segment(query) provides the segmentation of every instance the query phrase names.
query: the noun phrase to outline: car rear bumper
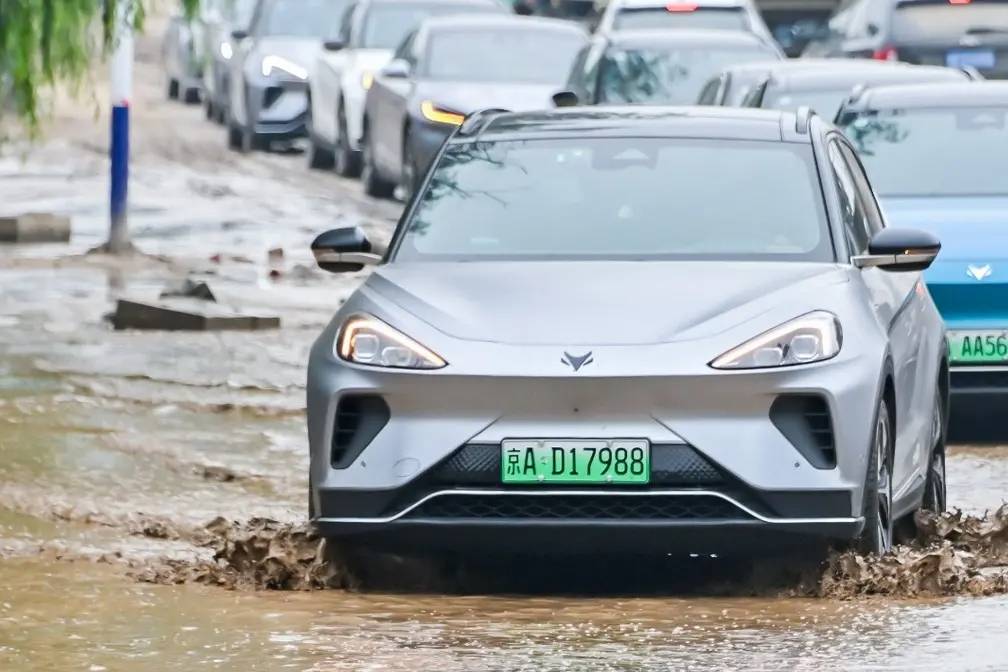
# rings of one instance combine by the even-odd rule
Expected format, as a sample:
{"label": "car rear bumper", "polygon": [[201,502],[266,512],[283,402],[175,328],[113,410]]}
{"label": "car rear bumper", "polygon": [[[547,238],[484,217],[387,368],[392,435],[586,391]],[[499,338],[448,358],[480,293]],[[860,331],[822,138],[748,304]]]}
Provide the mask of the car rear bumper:
{"label": "car rear bumper", "polygon": [[1008,366],[951,366],[950,371],[950,395],[958,402],[966,403],[983,398],[995,398],[999,397],[1003,400],[1008,398]]}

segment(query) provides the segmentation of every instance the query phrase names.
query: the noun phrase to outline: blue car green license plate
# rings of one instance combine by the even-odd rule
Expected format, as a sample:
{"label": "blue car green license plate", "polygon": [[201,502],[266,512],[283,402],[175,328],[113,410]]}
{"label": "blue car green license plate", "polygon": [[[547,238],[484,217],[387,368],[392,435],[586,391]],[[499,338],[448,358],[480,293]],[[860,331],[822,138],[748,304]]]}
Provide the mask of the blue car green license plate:
{"label": "blue car green license plate", "polygon": [[577,439],[551,440],[530,439],[526,440],[506,440],[502,442],[501,477],[503,484],[647,484],[650,478],[650,446],[647,440],[628,439],[608,440]]}
{"label": "blue car green license plate", "polygon": [[1002,330],[979,330],[975,331],[952,331],[948,333],[949,351],[950,362],[964,364],[997,364],[1008,363],[1008,331]]}

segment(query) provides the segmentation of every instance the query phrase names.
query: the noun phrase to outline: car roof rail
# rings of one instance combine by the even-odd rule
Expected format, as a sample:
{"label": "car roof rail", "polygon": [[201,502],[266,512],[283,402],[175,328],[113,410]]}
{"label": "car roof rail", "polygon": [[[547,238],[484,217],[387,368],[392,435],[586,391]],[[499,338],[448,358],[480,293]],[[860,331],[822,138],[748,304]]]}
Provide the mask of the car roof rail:
{"label": "car roof rail", "polygon": [[810,106],[800,106],[796,113],[795,131],[801,135],[807,135],[809,132],[811,118],[818,115]]}
{"label": "car roof rail", "polygon": [[457,131],[457,135],[467,136],[476,135],[482,131],[493,119],[501,114],[508,113],[512,111],[502,108],[485,108],[473,112],[467,115]]}

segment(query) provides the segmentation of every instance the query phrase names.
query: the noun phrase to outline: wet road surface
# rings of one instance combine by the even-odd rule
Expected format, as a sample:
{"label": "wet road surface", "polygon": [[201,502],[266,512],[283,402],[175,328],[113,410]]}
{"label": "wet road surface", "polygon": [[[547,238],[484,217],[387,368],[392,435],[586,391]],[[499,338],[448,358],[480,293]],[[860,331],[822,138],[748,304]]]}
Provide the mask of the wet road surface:
{"label": "wet road surface", "polygon": [[[50,139],[37,148],[0,148],[0,202],[4,211],[51,210],[74,215],[74,241],[68,246],[0,247],[0,669],[93,670],[545,670],[832,669],[995,670],[1008,668],[1002,646],[1008,626],[1008,597],[902,601],[880,598],[845,601],[752,594],[743,580],[714,596],[682,596],[657,588],[608,597],[606,571],[629,571],[601,563],[598,589],[558,585],[529,595],[236,591],[201,585],[156,585],[135,580],[144,568],[168,559],[197,563],[211,552],[193,539],[217,516],[238,522],[259,516],[290,524],[304,520],[307,448],[303,418],[304,366],[311,341],[361,277],[333,278],[312,271],[306,247],[312,236],[339,223],[359,223],[379,238],[391,232],[398,206],[364,199],[357,184],[308,170],[298,154],[236,156],[224,150],[224,132],[203,122],[200,111],[162,103],[148,47],[140,65],[132,219],[139,246],[151,255],[121,262],[79,255],[102,240],[106,172],[102,124],[76,108],[57,112]],[[202,334],[114,333],[104,318],[119,296],[153,298],[169,282],[188,275],[209,281],[223,301],[281,316],[283,329],[271,332]],[[950,504],[978,514],[998,506],[1008,491],[1008,447],[953,446],[948,463]],[[283,260],[267,260],[266,251],[283,246]],[[672,563],[667,571],[688,574],[692,566]]]}

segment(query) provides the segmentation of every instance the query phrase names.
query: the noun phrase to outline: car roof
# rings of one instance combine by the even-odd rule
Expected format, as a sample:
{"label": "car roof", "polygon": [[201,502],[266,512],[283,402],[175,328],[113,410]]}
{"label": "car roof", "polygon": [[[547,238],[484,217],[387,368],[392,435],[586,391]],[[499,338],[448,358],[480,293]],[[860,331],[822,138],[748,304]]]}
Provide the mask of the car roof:
{"label": "car roof", "polygon": [[906,108],[967,107],[1008,107],[1008,82],[990,81],[930,84],[893,85],[867,89],[844,107],[849,110]]}
{"label": "car roof", "polygon": [[552,18],[489,13],[462,14],[430,17],[423,21],[423,26],[426,31],[435,32],[442,30],[446,30],[470,28],[476,29],[499,28],[513,28],[521,30],[537,29],[552,30],[577,34],[584,36],[587,40],[587,33],[580,25],[570,21]]}
{"label": "car roof", "polygon": [[634,29],[617,31],[607,36],[610,46],[627,47],[652,46],[663,46],[668,45],[697,47],[716,46],[720,47],[729,46],[770,46],[767,41],[748,31],[705,29]]}
{"label": "car roof", "polygon": [[428,5],[432,4],[439,5],[458,5],[462,6],[475,4],[480,5],[500,5],[499,0],[366,0],[369,5],[402,5],[421,4]]}
{"label": "car roof", "polygon": [[[725,8],[746,7],[750,5],[750,0],[689,0],[689,2],[683,2],[682,4],[696,5],[699,8]],[[609,0],[620,8],[641,8],[664,7],[670,4],[677,4],[676,0],[668,1],[670,0]]]}
{"label": "car roof", "polygon": [[[627,136],[650,135],[658,137],[709,138],[772,141],[793,141],[798,115],[788,111],[722,107],[679,107],[623,105],[572,107],[530,112],[488,112],[485,121],[478,113],[465,122],[455,137],[463,140],[510,139],[536,137],[555,137],[567,135]],[[800,141],[808,143],[810,135],[805,133]]]}
{"label": "car roof", "polygon": [[869,65],[870,61],[855,67],[832,68],[828,67],[785,69],[771,69],[769,74],[775,89],[800,90],[820,90],[836,88],[852,87],[860,84],[871,85],[922,82],[949,81],[967,81],[968,77],[964,71],[940,66],[921,66],[884,62],[879,61],[874,65]]}

